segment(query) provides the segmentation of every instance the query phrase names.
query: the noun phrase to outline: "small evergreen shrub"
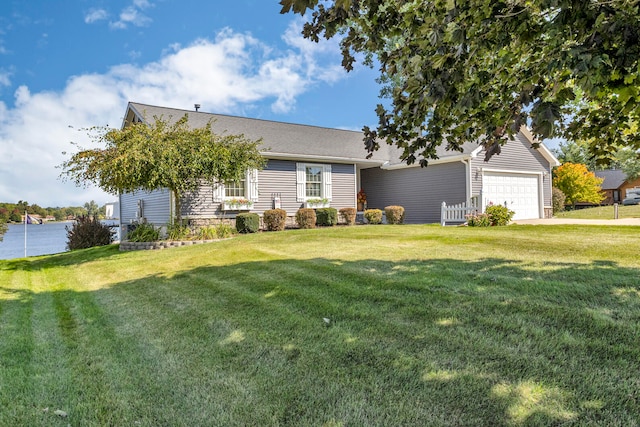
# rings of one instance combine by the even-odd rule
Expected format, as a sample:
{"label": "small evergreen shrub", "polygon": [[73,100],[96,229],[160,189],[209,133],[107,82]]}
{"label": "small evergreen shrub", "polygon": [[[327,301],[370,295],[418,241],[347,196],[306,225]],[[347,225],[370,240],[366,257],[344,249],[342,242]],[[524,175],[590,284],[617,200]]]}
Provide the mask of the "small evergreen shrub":
{"label": "small evergreen shrub", "polygon": [[133,224],[133,229],[127,233],[127,240],[131,242],[152,242],[160,240],[160,230],[156,228],[151,224],[146,223]]}
{"label": "small evergreen shrub", "polygon": [[241,213],[236,216],[236,228],[239,233],[254,233],[258,231],[259,227],[260,219],[258,213]]}
{"label": "small evergreen shrub", "polygon": [[338,213],[337,209],[329,207],[330,208],[320,208],[316,210],[316,225],[321,226],[336,226],[338,218]]}
{"label": "small evergreen shrub", "polygon": [[263,219],[265,227],[268,231],[281,231],[285,229],[287,214],[285,210],[281,209],[272,209],[264,211]]}
{"label": "small evergreen shrub", "polygon": [[314,209],[308,208],[300,208],[296,213],[295,219],[298,226],[302,229],[308,229],[315,228],[316,222],[316,213]]}
{"label": "small evergreen shrub", "polygon": [[510,210],[506,207],[502,205],[490,205],[485,209],[485,213],[489,216],[491,222],[491,226],[504,226],[508,225],[512,218],[515,212]]}
{"label": "small evergreen shrub", "polygon": [[343,208],[339,211],[340,213],[344,219],[347,225],[354,225],[356,220],[357,211],[356,208]]}
{"label": "small evergreen shrub", "polygon": [[381,224],[382,222],[382,211],[379,209],[368,209],[364,211],[364,216],[367,222],[371,224]]}
{"label": "small evergreen shrub", "polygon": [[107,225],[103,224],[95,217],[81,216],[73,224],[71,228],[65,227],[67,234],[67,250],[83,249],[98,246],[108,245],[113,242],[115,232]]}
{"label": "small evergreen shrub", "polygon": [[565,210],[565,204],[566,198],[565,194],[561,190],[556,187],[553,187],[552,192],[552,204],[554,213],[561,212]]}
{"label": "small evergreen shrub", "polygon": [[400,206],[396,206],[392,205],[393,206],[388,206],[383,210],[385,210],[386,220],[388,224],[403,224],[404,220],[404,211],[405,213],[404,207]]}

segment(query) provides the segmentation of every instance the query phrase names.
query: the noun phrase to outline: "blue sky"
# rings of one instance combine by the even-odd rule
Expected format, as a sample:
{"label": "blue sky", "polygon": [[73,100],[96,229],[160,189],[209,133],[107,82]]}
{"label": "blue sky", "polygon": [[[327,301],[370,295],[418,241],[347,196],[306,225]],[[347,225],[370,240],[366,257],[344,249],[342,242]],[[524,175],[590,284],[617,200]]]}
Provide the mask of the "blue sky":
{"label": "blue sky", "polygon": [[350,73],[343,71],[337,41],[311,43],[300,36],[302,21],[297,15],[279,15],[280,7],[277,0],[196,1],[192,0],[5,0],[0,3],[0,202],[24,200],[44,206],[80,205],[92,199],[101,204],[116,198],[93,187],[86,189],[60,181],[57,166],[67,158],[63,153],[75,151],[71,141],[90,148],[91,143],[80,129],[98,125],[120,126],[128,101],[188,109],[198,102],[203,111],[338,128],[361,129],[363,125],[376,126],[375,105],[379,102],[375,71],[362,66]]}

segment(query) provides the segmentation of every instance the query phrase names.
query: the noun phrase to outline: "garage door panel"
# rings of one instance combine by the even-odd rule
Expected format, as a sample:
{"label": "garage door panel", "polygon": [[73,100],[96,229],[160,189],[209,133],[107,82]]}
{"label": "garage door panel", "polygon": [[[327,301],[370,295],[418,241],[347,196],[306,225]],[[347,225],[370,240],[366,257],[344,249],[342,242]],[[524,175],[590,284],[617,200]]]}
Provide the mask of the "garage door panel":
{"label": "garage door panel", "polygon": [[515,212],[514,219],[531,219],[540,217],[539,201],[540,188],[538,175],[499,173],[485,173],[483,177],[483,198],[486,206],[491,203],[505,205]]}

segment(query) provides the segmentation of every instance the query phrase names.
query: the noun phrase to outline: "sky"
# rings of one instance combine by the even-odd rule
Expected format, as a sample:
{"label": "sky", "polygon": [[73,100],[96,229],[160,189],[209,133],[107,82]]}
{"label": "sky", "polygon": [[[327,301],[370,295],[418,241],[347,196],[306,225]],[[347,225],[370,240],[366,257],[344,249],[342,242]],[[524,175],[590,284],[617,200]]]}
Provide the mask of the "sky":
{"label": "sky", "polygon": [[349,74],[342,69],[338,42],[333,40],[314,43],[301,38],[302,18],[292,14],[281,15],[278,0],[197,1],[193,0],[3,0],[0,4],[0,202],[16,203],[21,200],[44,207],[79,206],[93,199],[100,205],[118,198],[92,186],[86,188],[61,180],[59,165],[80,148],[95,147],[84,129],[94,126],[120,127],[128,101],[192,110],[195,103],[202,105],[200,111],[335,128],[359,130],[365,125],[376,126],[375,105],[380,102],[376,71],[361,65]]}
{"label": "sky", "polygon": [[312,43],[300,35],[304,18],[291,14],[281,15],[278,0],[236,0],[230,1],[176,0],[1,0],[0,5],[0,202],[16,203],[21,200],[44,207],[79,206],[94,199],[99,205],[118,199],[93,186],[79,187],[60,178],[60,165],[81,148],[95,148],[85,129],[95,126],[121,127],[128,101],[181,109],[193,109],[194,104],[201,104],[200,111],[335,128],[355,130],[378,125],[374,107],[380,102],[376,71],[360,64],[348,74],[341,66],[341,57],[337,39]]}

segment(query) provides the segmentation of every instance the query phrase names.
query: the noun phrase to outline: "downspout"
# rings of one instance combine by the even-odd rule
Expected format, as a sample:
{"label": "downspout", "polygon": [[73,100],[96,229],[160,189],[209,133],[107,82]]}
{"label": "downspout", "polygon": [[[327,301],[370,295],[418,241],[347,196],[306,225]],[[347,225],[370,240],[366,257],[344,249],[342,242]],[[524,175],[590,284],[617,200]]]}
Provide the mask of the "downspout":
{"label": "downspout", "polygon": [[170,190],[169,189],[170,197],[170,201],[169,199],[170,207],[170,215],[169,224],[174,225],[175,219],[175,199],[174,192]]}
{"label": "downspout", "polygon": [[470,201],[471,199],[472,179],[471,174],[471,170],[470,159],[465,159],[460,161],[465,165],[465,174],[466,178],[465,187],[465,196],[466,201]]}

